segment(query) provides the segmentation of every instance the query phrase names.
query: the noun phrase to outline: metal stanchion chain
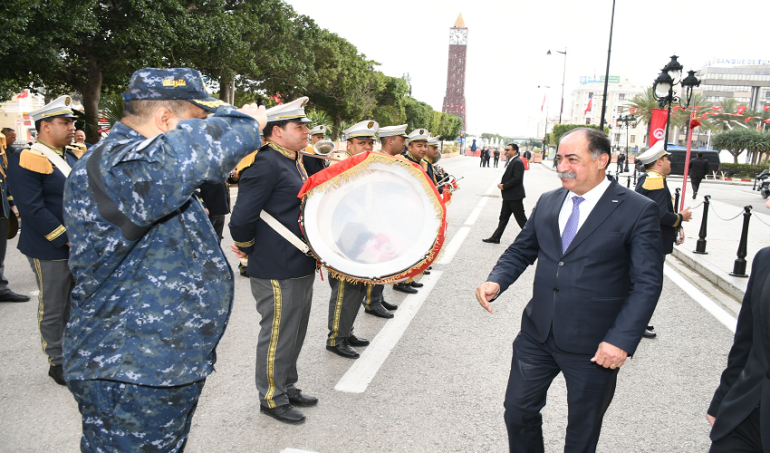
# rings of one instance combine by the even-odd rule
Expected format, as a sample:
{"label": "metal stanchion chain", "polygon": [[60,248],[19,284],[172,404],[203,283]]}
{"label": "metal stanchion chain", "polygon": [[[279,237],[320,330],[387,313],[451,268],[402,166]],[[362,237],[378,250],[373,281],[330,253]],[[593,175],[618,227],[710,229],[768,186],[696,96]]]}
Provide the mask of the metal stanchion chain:
{"label": "metal stanchion chain", "polygon": [[755,215],[754,218],[755,218],[767,226],[770,226],[770,224],[769,224],[763,220],[760,216]]}
{"label": "metal stanchion chain", "polygon": [[730,221],[735,219],[743,215],[744,211],[742,208],[739,213],[733,217],[728,219],[726,219],[720,216],[717,212],[713,205],[711,205],[712,211],[717,217],[723,221]]}

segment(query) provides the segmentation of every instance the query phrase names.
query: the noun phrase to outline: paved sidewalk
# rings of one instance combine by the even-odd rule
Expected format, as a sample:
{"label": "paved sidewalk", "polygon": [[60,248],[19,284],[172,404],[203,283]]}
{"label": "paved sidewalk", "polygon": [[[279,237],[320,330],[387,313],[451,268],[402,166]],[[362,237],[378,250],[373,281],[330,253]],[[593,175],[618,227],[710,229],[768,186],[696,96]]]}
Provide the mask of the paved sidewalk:
{"label": "paved sidewalk", "polygon": [[[684,223],[685,243],[674,247],[673,255],[681,260],[723,290],[737,299],[742,300],[749,279],[730,275],[732,271],[737,255],[743,222],[742,208],[712,199],[708,218],[705,255],[694,253],[699,236],[704,206],[701,199],[696,205],[691,206],[693,220]],[[770,216],[752,211],[749,227],[746,261],[746,275],[750,275],[753,258],[757,251],[770,245]],[[709,180],[707,184],[752,186],[752,182],[730,181],[715,181]],[[672,190],[681,183],[682,177],[673,176],[670,180],[678,182],[669,185]],[[542,166],[555,172],[551,161],[543,161]],[[621,174],[619,182],[625,186],[627,182],[627,174]]]}

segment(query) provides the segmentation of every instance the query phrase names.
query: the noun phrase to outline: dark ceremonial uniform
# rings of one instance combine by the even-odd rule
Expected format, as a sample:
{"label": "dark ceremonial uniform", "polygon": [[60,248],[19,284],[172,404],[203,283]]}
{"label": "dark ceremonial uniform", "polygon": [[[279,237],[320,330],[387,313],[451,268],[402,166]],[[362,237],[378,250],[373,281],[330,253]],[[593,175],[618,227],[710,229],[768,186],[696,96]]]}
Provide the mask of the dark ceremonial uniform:
{"label": "dark ceremonial uniform", "polygon": [[661,250],[664,255],[672,253],[677,231],[681,227],[682,219],[682,214],[675,213],[673,205],[671,193],[667,185],[665,175],[653,170],[649,170],[639,178],[635,191],[653,200],[658,206],[658,214],[660,222],[661,236],[662,240],[661,245]]}
{"label": "dark ceremonial uniform", "polygon": [[302,237],[298,221],[300,214],[301,201],[297,195],[308,176],[300,154],[268,141],[253,157],[252,164],[240,171],[239,194],[229,224],[231,234],[238,248],[249,255],[248,274],[251,278],[251,289],[261,318],[256,357],[256,384],[261,405],[271,409],[290,403],[287,392],[293,392],[298,378],[296,363],[304,341],[310,313],[316,260],[297,249],[260,218],[261,211],[266,211],[298,237]]}
{"label": "dark ceremonial uniform", "polygon": [[[2,149],[2,142],[0,142],[0,202],[2,206],[0,213],[0,300],[3,300],[3,296],[13,294],[8,287],[8,281],[4,276],[4,263],[7,247],[7,235],[8,227],[11,216],[15,216],[11,209],[13,205],[13,198],[7,185],[8,149]],[[5,139],[0,132],[0,138]],[[25,296],[27,301],[30,298]]]}
{"label": "dark ceremonial uniform", "polygon": [[223,231],[226,215],[230,213],[230,199],[229,186],[227,182],[217,183],[205,182],[199,189],[200,195],[205,207],[208,211],[208,216],[221,242],[223,235]]}
{"label": "dark ceremonial uniform", "polygon": [[372,285],[358,282],[348,282],[328,274],[329,283],[332,290],[329,307],[328,328],[329,330],[327,342],[327,346],[335,347],[339,345],[341,341],[348,341],[348,339],[353,333],[353,325],[359,311],[362,300],[363,300],[367,310],[371,308]]}
{"label": "dark ceremonial uniform", "polygon": [[[63,196],[66,177],[43,153],[30,149],[8,156],[8,180],[23,222],[18,248],[27,257],[36,276],[39,289],[38,325],[42,341],[42,346],[51,366],[62,365],[62,337],[70,312],[69,298],[75,282],[68,266],[69,252],[68,237],[63,218]],[[49,146],[40,141],[58,154],[72,167],[78,159],[69,152]]]}
{"label": "dark ceremonial uniform", "polygon": [[[256,120],[229,107],[220,107],[211,118],[180,121],[178,128],[149,139],[118,121],[108,136],[87,153],[71,173],[65,192],[65,220],[73,242],[70,263],[78,283],[72,295],[72,318],[65,335],[65,373],[83,417],[83,451],[142,451],[152,449],[177,451],[183,445],[206,377],[214,371],[215,349],[223,335],[230,316],[234,291],[232,271],[201,203],[192,196],[203,180],[220,185],[231,168],[247,153],[260,145]],[[104,395],[121,402],[118,416]]]}

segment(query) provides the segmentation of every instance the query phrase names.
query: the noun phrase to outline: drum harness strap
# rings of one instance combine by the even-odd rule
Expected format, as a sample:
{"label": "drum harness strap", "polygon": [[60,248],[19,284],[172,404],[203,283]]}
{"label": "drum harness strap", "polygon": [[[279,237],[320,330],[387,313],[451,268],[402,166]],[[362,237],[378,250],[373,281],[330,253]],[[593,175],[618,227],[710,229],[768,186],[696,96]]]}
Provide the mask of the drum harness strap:
{"label": "drum harness strap", "polygon": [[260,214],[260,218],[277,233],[299,250],[305,254],[309,254],[309,249],[308,245],[271,215],[263,209]]}

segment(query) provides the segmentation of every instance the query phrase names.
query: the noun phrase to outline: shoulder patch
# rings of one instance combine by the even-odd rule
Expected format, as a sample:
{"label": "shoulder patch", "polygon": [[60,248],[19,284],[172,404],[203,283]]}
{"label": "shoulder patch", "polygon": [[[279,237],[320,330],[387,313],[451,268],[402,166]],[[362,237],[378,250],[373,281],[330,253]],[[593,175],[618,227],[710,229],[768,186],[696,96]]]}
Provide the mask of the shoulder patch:
{"label": "shoulder patch", "polygon": [[643,189],[652,191],[653,190],[659,190],[664,188],[665,181],[663,177],[655,175],[647,174],[647,175],[643,184]]}
{"label": "shoulder patch", "polygon": [[254,162],[257,154],[260,150],[255,150],[242,159],[236,166],[236,173],[239,177],[241,175],[242,171],[251,166]]}
{"label": "shoulder patch", "polygon": [[53,174],[53,166],[49,159],[40,152],[29,149],[24,149],[19,156],[19,165],[21,167],[34,172],[44,174]]}

